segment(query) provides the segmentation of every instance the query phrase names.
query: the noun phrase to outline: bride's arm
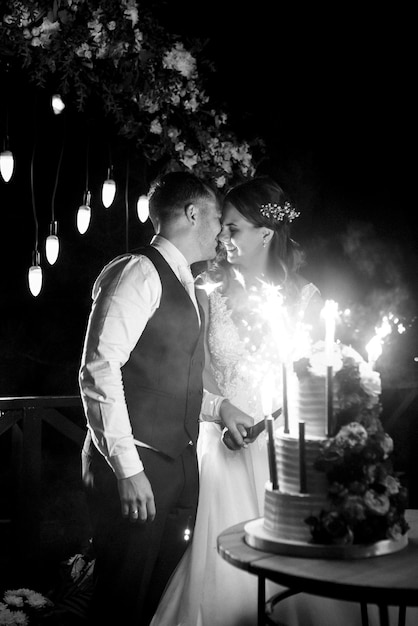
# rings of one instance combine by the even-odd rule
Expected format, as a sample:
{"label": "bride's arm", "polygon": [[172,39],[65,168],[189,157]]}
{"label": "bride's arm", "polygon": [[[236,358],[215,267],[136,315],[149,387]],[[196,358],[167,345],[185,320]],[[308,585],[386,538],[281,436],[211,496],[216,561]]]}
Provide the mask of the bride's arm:
{"label": "bride's arm", "polygon": [[203,385],[206,390],[217,395],[221,395],[220,391],[215,379],[211,365],[211,356],[207,336],[208,338],[209,316],[209,299],[205,290],[197,288],[196,291],[198,300],[204,312],[205,319],[204,334],[205,363],[203,373]]}

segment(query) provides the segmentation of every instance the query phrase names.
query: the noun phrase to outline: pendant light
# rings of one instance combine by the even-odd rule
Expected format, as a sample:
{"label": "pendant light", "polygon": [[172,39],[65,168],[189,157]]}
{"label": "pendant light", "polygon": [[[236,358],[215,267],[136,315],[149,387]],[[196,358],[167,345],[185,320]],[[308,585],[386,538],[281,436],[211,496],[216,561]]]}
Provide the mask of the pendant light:
{"label": "pendant light", "polygon": [[149,216],[149,204],[148,197],[143,194],[139,196],[137,203],[137,211],[138,219],[139,219],[141,223],[145,223],[147,220]]}
{"label": "pendant light", "polygon": [[84,234],[88,229],[90,223],[91,217],[91,205],[90,207],[91,199],[91,192],[87,190],[84,194],[83,204],[79,206],[77,214],[77,228],[80,234]]}
{"label": "pendant light", "polygon": [[32,207],[35,226],[35,244],[32,256],[32,264],[29,268],[28,273],[28,283],[30,291],[34,297],[37,297],[41,291],[43,280],[42,270],[40,262],[40,254],[38,248],[38,221],[36,211],[34,191],[34,177],[33,173],[34,169],[34,159],[36,143],[34,139],[34,143],[32,153],[30,169],[31,179],[31,187]]}
{"label": "pendant light", "polygon": [[47,236],[45,247],[46,257],[50,265],[53,265],[56,261],[58,257],[59,251],[58,226],[57,221],[53,220],[50,224],[50,228],[48,238]]}
{"label": "pendant light", "polygon": [[6,113],[5,132],[5,136],[3,148],[2,152],[0,154],[0,173],[4,181],[4,182],[8,183],[13,175],[14,167],[14,157],[9,145],[8,126],[8,110]]}
{"label": "pendant light", "polygon": [[105,208],[109,208],[113,202],[116,192],[116,185],[115,181],[113,177],[113,167],[112,163],[110,145],[109,148],[109,165],[107,173],[107,177],[103,184],[102,189],[102,202]]}
{"label": "pendant light", "polygon": [[[14,168],[14,157],[9,144],[8,126],[9,124],[9,111],[7,103],[6,105],[5,132],[5,136],[3,144],[3,149],[0,155],[0,172],[1,176],[6,184],[10,181],[13,174]],[[10,93],[9,92],[9,85],[4,85],[6,94]],[[6,74],[8,78],[9,65],[6,61]]]}
{"label": "pendant light", "polygon": [[78,230],[80,234],[84,234],[88,229],[90,223],[91,217],[91,193],[89,189],[89,139],[88,138],[86,148],[86,165],[85,188],[82,204],[78,208],[76,221]]}
{"label": "pendant light", "polygon": [[64,109],[65,108],[65,104],[59,94],[55,94],[52,96],[51,103],[52,109],[55,115],[60,115]]}
{"label": "pendant light", "polygon": [[105,208],[109,208],[113,202],[116,192],[116,184],[113,178],[113,174],[111,165],[108,169],[107,179],[104,181],[102,189],[102,202]]}
{"label": "pendant light", "polygon": [[11,151],[4,149],[0,154],[0,172],[4,182],[8,183],[12,176],[14,168],[14,159],[13,155]]}
{"label": "pendant light", "polygon": [[28,271],[28,283],[30,291],[34,297],[37,297],[41,291],[43,279],[42,270],[40,263],[40,255],[39,251],[35,249],[32,256],[32,264]]}
{"label": "pendant light", "polygon": [[57,260],[59,254],[60,246],[58,235],[58,223],[55,219],[55,200],[59,177],[60,170],[63,156],[65,139],[65,127],[64,129],[64,134],[57,169],[51,203],[51,220],[49,228],[49,234],[46,240],[45,247],[46,257],[50,265],[54,265]]}

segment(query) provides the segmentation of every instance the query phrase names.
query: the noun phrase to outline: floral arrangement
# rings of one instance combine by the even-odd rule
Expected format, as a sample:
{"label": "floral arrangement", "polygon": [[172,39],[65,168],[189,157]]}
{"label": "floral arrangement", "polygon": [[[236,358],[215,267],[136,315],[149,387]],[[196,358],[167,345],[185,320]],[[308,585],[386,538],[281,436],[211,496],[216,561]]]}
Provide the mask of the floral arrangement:
{"label": "floral arrangement", "polygon": [[60,574],[57,586],[49,592],[47,596],[27,588],[22,588],[4,591],[3,599],[0,603],[0,626],[35,626],[42,624],[48,624],[52,626],[60,626],[64,624],[83,623],[87,620],[87,610],[94,584],[93,579],[93,573],[95,561],[90,541],[81,554],[77,553],[60,564]]}
{"label": "floral arrangement", "polygon": [[[27,70],[29,81],[60,94],[66,104],[73,105],[78,112],[93,113],[96,118],[99,111],[112,121],[118,134],[133,141],[148,162],[164,161],[166,167],[187,169],[214,182],[221,188],[234,177],[244,178],[254,173],[253,156],[248,142],[239,140],[228,127],[228,119],[225,112],[215,110],[204,88],[203,74],[213,69],[210,62],[200,59],[204,45],[196,40],[187,48],[178,36],[168,33],[156,16],[156,3],[143,0],[140,4],[134,0],[15,0],[2,3],[0,29],[1,54],[9,60],[11,67],[17,62]],[[263,150],[261,141],[258,146]]]}
{"label": "floral arrangement", "polygon": [[[394,471],[391,457],[393,442],[390,436],[385,432],[379,417],[382,409],[380,401],[381,386],[379,373],[373,370],[355,350],[337,343],[335,349],[335,415],[336,425],[333,436],[324,441],[314,468],[326,474],[328,481],[329,508],[305,520],[310,527],[313,541],[323,544],[365,544],[387,539],[396,539],[405,534],[408,528],[404,515],[407,504],[407,491],[401,484],[399,477]],[[300,375],[306,375],[312,368],[308,359],[304,359],[295,366]],[[313,357],[312,369],[319,373],[320,351],[318,347]]]}
{"label": "floral arrangement", "polygon": [[0,625],[17,626],[22,626],[39,624],[43,623],[50,609],[53,605],[51,601],[43,595],[35,591],[24,588],[9,590],[4,593],[3,600],[0,604]]}

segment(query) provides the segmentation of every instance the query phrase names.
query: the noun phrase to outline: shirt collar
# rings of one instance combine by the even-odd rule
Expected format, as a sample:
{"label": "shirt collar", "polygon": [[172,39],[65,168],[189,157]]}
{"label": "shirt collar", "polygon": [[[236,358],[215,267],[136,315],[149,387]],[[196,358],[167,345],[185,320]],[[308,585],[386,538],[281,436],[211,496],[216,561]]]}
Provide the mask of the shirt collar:
{"label": "shirt collar", "polygon": [[172,268],[176,268],[180,266],[189,266],[187,260],[177,247],[171,242],[165,238],[159,235],[155,235],[151,241],[151,245],[157,249],[162,255],[167,262]]}

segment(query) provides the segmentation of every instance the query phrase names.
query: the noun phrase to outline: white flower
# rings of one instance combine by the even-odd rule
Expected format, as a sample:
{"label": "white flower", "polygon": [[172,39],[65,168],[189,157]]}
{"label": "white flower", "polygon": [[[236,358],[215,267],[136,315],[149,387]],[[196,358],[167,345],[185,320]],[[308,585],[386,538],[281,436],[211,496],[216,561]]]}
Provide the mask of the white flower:
{"label": "white flower", "polygon": [[184,164],[184,165],[190,169],[191,169],[196,165],[198,161],[198,157],[192,150],[188,149],[180,159]]}
{"label": "white flower", "polygon": [[12,611],[7,608],[3,609],[0,609],[0,625],[9,626],[28,626],[29,622],[28,618],[23,611],[17,610],[19,611]]}
{"label": "white flower", "polygon": [[177,43],[171,51],[167,52],[163,58],[163,67],[167,69],[173,69],[177,71],[186,78],[190,78],[196,70],[196,61],[190,52],[186,51],[182,43]]}
{"label": "white flower", "polygon": [[45,33],[53,33],[59,31],[61,27],[59,21],[57,21],[51,22],[48,18],[44,18],[41,26],[41,30]]}
{"label": "white flower", "polygon": [[389,434],[385,433],[384,439],[382,440],[381,445],[384,452],[384,455],[386,459],[393,451],[394,447],[393,441]]}
{"label": "white flower", "polygon": [[4,595],[4,599],[5,601],[8,605],[18,607],[22,607],[24,603],[24,600],[22,596],[16,594],[16,591],[7,591]]}
{"label": "white flower", "polygon": [[218,188],[222,188],[225,186],[226,182],[226,178],[225,176],[221,176],[215,179],[215,183]]}
{"label": "white flower", "polygon": [[150,128],[150,132],[154,134],[161,134],[162,132],[162,126],[159,120],[155,119],[151,122]]}
{"label": "white flower", "polygon": [[386,486],[387,491],[389,495],[394,495],[398,493],[400,484],[398,479],[396,477],[388,475],[385,479],[384,481],[384,485]]}
{"label": "white flower", "polygon": [[128,19],[132,22],[132,26],[136,25],[138,21],[138,9],[137,9],[135,1],[127,1],[129,2],[122,1],[122,3],[125,7],[124,14],[127,19]]}

